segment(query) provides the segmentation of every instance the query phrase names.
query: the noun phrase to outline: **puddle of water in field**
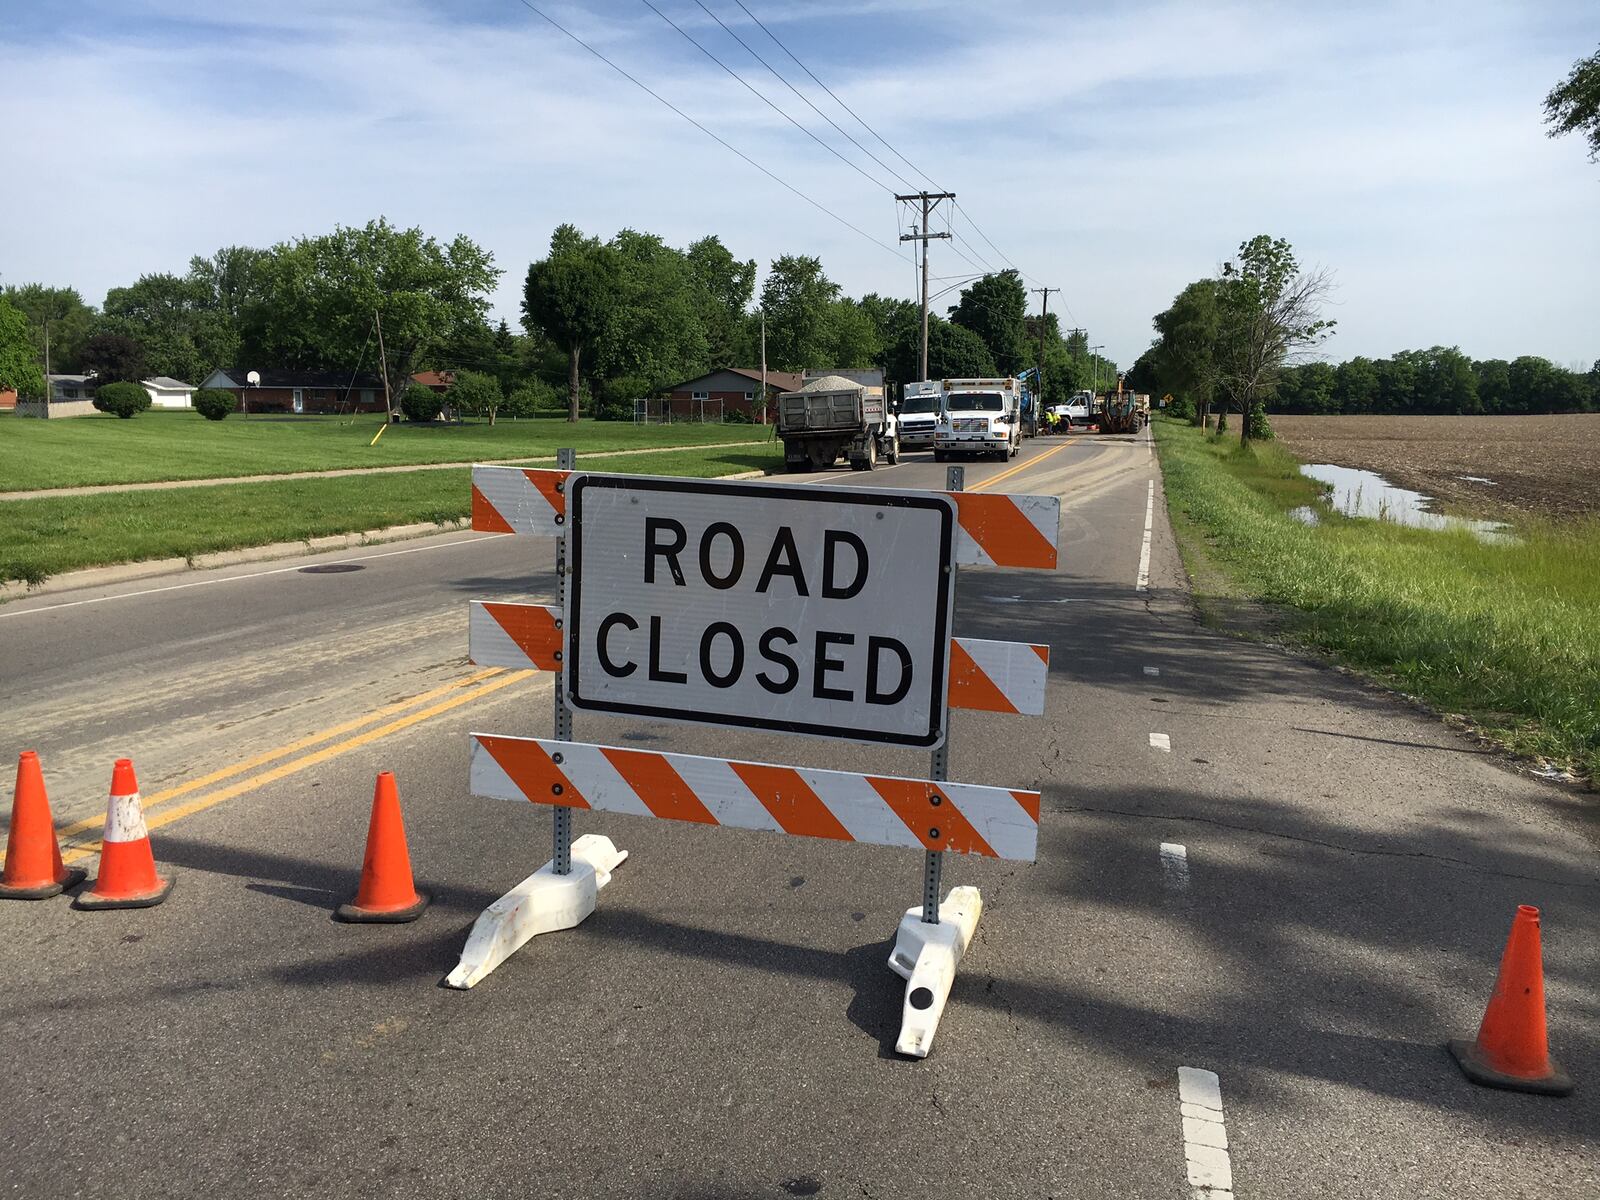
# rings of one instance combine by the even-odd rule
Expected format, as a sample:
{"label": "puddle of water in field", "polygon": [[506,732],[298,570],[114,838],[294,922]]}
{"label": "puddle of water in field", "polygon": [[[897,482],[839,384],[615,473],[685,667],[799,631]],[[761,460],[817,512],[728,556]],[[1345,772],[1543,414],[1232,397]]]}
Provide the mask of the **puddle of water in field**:
{"label": "puddle of water in field", "polygon": [[[1303,474],[1331,486],[1326,502],[1333,510],[1346,516],[1383,520],[1430,530],[1467,529],[1486,540],[1507,540],[1506,526],[1501,523],[1449,516],[1428,509],[1432,497],[1393,485],[1375,472],[1326,464],[1307,464],[1301,467]],[[1291,515],[1308,524],[1317,524],[1318,515],[1314,508],[1307,506],[1292,511]]]}

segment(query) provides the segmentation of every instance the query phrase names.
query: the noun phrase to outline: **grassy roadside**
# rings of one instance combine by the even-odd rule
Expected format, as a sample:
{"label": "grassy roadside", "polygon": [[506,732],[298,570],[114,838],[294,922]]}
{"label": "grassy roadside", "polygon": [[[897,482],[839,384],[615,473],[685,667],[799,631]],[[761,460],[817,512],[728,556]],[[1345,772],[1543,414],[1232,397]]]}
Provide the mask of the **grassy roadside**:
{"label": "grassy roadside", "polygon": [[[450,523],[470,514],[470,471],[464,468],[388,474],[11,501],[0,512],[6,521],[0,539],[0,582],[16,579],[36,583],[49,576],[80,568],[174,557],[191,557],[213,552],[422,522]],[[580,455],[580,464],[618,473],[712,477],[781,466],[781,448],[768,444],[743,449],[672,451],[610,459]]]}
{"label": "grassy roadside", "polygon": [[1315,527],[1290,518],[1287,510],[1318,494],[1298,473],[1298,460],[1270,442],[1242,452],[1232,438],[1217,443],[1189,425],[1161,419],[1154,427],[1174,528],[1202,604],[1214,596],[1242,596],[1278,607],[1287,635],[1464,720],[1518,753],[1541,756],[1600,779],[1600,519],[1520,525],[1513,544],[1487,544],[1464,532],[1437,533],[1326,514]]}
{"label": "grassy roadside", "polygon": [[376,445],[370,444],[383,425],[381,416],[336,417],[232,416],[221,422],[208,422],[194,412],[152,411],[126,421],[100,414],[56,422],[0,415],[0,491],[256,475],[333,469],[478,461],[554,455],[557,446],[572,446],[582,453],[767,440],[771,430],[760,426],[709,424],[637,426],[630,423],[541,419],[456,425],[399,423],[384,430]]}

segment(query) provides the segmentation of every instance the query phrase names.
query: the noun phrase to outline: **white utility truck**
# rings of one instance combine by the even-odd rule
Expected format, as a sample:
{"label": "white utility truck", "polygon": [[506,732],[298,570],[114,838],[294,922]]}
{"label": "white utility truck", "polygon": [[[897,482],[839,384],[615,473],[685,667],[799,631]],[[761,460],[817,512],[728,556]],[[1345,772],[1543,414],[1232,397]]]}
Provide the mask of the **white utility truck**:
{"label": "white utility truck", "polygon": [[777,432],[783,443],[787,471],[822,470],[832,465],[843,452],[854,470],[872,470],[881,458],[892,464],[897,463],[900,449],[897,422],[886,401],[883,387],[864,385],[841,376],[829,375],[806,382],[800,391],[782,393],[778,398]]}
{"label": "white utility truck", "polygon": [[1023,387],[1015,377],[947,379],[942,381],[943,407],[936,426],[934,449],[935,460],[943,462],[953,455],[987,455],[1003,460],[1016,455],[1020,450],[1022,438],[1021,400]]}
{"label": "white utility truck", "polygon": [[934,447],[937,421],[942,408],[943,387],[939,381],[908,382],[903,386],[902,397],[898,411],[898,428],[901,450],[925,450]]}

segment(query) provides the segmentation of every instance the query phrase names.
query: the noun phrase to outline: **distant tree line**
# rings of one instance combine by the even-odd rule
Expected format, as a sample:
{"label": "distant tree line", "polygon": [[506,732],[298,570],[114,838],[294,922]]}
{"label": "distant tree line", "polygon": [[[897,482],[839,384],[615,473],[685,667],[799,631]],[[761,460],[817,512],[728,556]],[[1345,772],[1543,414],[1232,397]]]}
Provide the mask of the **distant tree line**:
{"label": "distant tree line", "polygon": [[[524,278],[521,329],[488,320],[488,296],[502,273],[489,253],[462,235],[447,242],[379,220],[264,248],[234,246],[191,259],[185,274],[153,273],[111,290],[97,309],[72,287],[30,283],[0,289],[0,381],[29,393],[41,390],[47,333],[50,367],[57,373],[95,372],[103,383],[167,375],[199,385],[217,367],[376,372],[386,360],[393,403],[401,406],[414,371],[450,371],[466,385],[455,408],[486,416],[561,411],[623,418],[633,401],[718,368],[759,366],[764,318],[767,363],[772,370],[877,366],[896,384],[919,377],[921,309],[910,300],[879,295],[845,296],[815,256],[788,253],[773,260],[756,295],[757,262],[738,258],[713,234],[679,249],[653,234],[626,228],[604,241],[563,224]],[[1043,362],[1049,400],[1062,400],[1091,381],[1091,357],[1084,331],[1062,332],[1057,319],[1027,316],[1028,290],[1015,270],[969,280],[945,315],[929,316],[929,376],[1013,374]],[[426,398],[414,394],[406,411],[427,412]],[[1101,359],[1102,379],[1116,367]]]}
{"label": "distant tree line", "polygon": [[1287,368],[1279,382],[1272,410],[1286,413],[1503,414],[1563,413],[1600,411],[1600,359],[1586,372],[1569,370],[1537,356],[1524,356],[1511,360],[1473,360],[1454,347],[1434,347],[1428,350],[1402,351],[1387,359],[1354,358],[1341,363],[1309,362]]}

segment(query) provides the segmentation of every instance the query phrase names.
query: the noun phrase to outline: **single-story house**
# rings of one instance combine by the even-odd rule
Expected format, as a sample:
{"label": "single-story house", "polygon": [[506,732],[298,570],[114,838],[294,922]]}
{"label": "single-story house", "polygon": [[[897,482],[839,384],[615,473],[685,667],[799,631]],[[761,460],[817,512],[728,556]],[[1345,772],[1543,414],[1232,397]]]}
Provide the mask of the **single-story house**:
{"label": "single-story house", "polygon": [[448,392],[455,382],[455,371],[425,371],[416,373],[411,376],[411,380],[440,395]]}
{"label": "single-story house", "polygon": [[48,388],[48,398],[21,398],[16,405],[18,415],[52,419],[89,415],[95,411],[92,403],[96,389],[95,375],[59,374],[52,373],[46,377]]}
{"label": "single-story house", "polygon": [[363,373],[270,369],[257,370],[259,384],[249,384],[250,368],[230,368],[215,370],[202,384],[203,388],[231,391],[238,401],[235,411],[316,414],[385,411],[383,383],[377,376]]}
{"label": "single-story house", "polygon": [[149,395],[154,408],[178,409],[191,408],[193,394],[197,390],[194,386],[166,376],[159,376],[142,380],[141,384]]}
{"label": "single-story house", "polygon": [[[759,368],[726,368],[664,388],[665,412],[674,419],[687,420],[704,419],[717,420],[727,413],[737,411],[760,421],[762,409],[757,396],[761,389],[762,374]],[[768,400],[772,401],[782,392],[798,390],[803,377],[798,373],[769,370],[766,375]],[[769,417],[775,406],[768,404]]]}

